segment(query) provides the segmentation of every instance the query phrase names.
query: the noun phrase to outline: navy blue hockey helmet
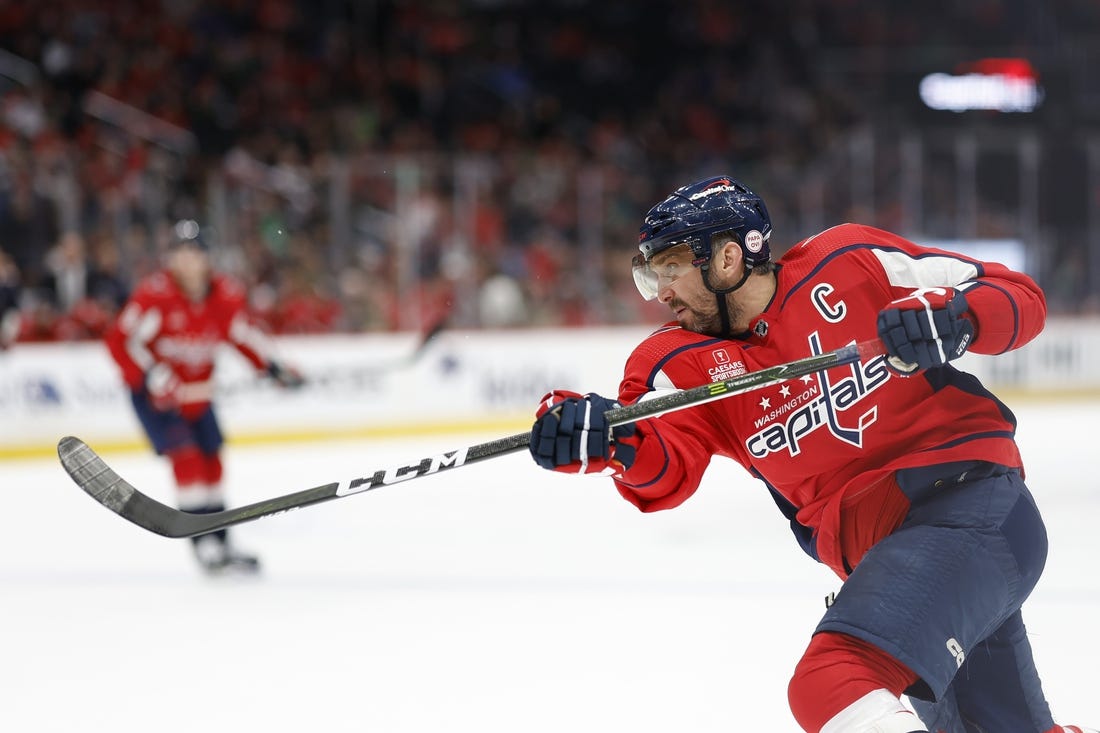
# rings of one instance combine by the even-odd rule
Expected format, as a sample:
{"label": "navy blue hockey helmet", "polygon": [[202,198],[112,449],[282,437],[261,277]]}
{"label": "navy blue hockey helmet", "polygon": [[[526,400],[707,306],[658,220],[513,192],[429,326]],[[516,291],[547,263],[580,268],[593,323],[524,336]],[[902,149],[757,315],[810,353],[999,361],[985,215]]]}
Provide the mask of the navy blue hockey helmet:
{"label": "navy blue hockey helmet", "polygon": [[635,257],[634,270],[636,283],[646,300],[656,298],[656,283],[651,281],[646,264],[658,253],[679,245],[690,245],[695,266],[706,268],[712,255],[712,236],[730,232],[741,248],[746,270],[769,261],[771,257],[768,241],[772,231],[770,218],[763,200],[745,185],[728,176],[716,176],[689,184],[678,189],[663,201],[649,210],[639,231],[639,256]]}

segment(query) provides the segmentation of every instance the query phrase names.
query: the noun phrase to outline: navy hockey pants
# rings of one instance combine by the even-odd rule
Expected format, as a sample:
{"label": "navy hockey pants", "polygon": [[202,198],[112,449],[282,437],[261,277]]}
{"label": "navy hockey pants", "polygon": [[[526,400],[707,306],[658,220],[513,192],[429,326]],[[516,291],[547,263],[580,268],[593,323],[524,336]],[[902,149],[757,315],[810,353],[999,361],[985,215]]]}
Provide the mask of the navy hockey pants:
{"label": "navy hockey pants", "polygon": [[174,450],[194,445],[205,455],[216,455],[224,441],[219,425],[212,407],[208,407],[204,413],[195,420],[187,420],[177,411],[164,411],[155,409],[145,391],[133,391],[131,397],[136,414],[157,454],[162,455]]}
{"label": "navy hockey pants", "polygon": [[1037,733],[1054,727],[1034,663],[1019,609],[1042,573],[1047,553],[1046,530],[1032,497],[1017,470],[980,462],[969,462],[898,471],[898,484],[913,503],[901,527],[870,549],[845,583],[816,630],[846,633],[874,644],[908,666],[921,678],[907,693],[928,729],[948,733]]}

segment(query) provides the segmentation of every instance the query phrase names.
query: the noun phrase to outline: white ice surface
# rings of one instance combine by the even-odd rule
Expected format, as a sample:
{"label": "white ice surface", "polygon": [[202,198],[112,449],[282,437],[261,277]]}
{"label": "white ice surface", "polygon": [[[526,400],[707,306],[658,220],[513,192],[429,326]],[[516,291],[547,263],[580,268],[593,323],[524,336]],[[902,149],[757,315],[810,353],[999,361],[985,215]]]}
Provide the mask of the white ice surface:
{"label": "white ice surface", "polygon": [[[520,453],[241,526],[237,543],[263,555],[264,576],[248,582],[206,579],[195,570],[187,543],[154,536],[113,515],[80,492],[54,460],[0,464],[4,517],[0,548],[0,732],[105,731],[128,733],[203,731],[540,732],[797,731],[784,699],[788,677],[837,581],[800,552],[767,494],[734,464],[715,462],[698,494],[677,510],[644,516],[615,495],[607,479],[566,477],[542,471]],[[1100,656],[1100,556],[1097,403],[1016,406],[1030,485],[1045,514],[1052,543],[1047,570],[1024,613],[1056,719],[1100,727],[1097,661]],[[365,441],[227,450],[227,484],[232,502],[245,503],[357,475],[498,435],[470,435],[399,442]],[[124,477],[161,500],[170,501],[168,467],[150,455],[114,455],[107,458]]]}

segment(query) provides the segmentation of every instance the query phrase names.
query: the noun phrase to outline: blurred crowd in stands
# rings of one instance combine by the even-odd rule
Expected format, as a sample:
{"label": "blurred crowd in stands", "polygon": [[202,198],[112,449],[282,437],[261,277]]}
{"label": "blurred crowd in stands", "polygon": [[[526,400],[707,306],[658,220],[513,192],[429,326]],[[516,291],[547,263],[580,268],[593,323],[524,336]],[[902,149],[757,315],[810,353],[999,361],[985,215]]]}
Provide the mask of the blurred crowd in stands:
{"label": "blurred crowd in stands", "polygon": [[[256,317],[278,334],[418,328],[447,312],[473,327],[653,322],[664,312],[634,296],[628,268],[640,215],[673,187],[697,175],[732,171],[766,196],[782,249],[811,231],[791,231],[804,170],[853,127],[866,121],[883,55],[933,44],[988,44],[999,49],[1073,40],[1069,35],[1097,29],[1100,9],[1085,0],[1061,0],[1065,29],[1035,24],[1033,3],[993,0],[967,4],[795,0],[754,5],[715,0],[637,2],[358,0],[44,0],[0,5],[0,342],[96,338],[139,278],[155,268],[171,222],[186,217],[202,220],[213,231],[218,264],[247,281]],[[1049,275],[1056,311],[1094,302],[1080,262]],[[820,71],[820,58],[840,47],[863,66],[860,90]],[[881,206],[871,224],[897,226],[896,206]],[[489,161],[488,167],[462,169],[465,160]]]}

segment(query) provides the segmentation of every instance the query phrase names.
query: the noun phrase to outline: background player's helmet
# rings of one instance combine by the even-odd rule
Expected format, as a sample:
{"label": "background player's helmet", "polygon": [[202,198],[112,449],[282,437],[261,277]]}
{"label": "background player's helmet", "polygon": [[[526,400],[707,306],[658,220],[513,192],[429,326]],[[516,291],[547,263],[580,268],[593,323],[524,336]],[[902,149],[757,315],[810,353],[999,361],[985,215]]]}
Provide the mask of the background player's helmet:
{"label": "background player's helmet", "polygon": [[768,262],[771,256],[768,243],[771,233],[770,218],[763,200],[743,184],[727,176],[717,176],[683,186],[649,211],[639,231],[639,249],[645,260],[649,261],[657,253],[681,244],[689,244],[696,260],[709,261],[712,253],[711,240],[713,235],[731,231],[742,249],[745,265],[749,268]]}
{"label": "background player's helmet", "polygon": [[178,221],[173,225],[169,245],[170,248],[186,245],[196,247],[204,251],[209,251],[209,244],[202,235],[202,231],[200,226],[194,219],[183,219]]}

